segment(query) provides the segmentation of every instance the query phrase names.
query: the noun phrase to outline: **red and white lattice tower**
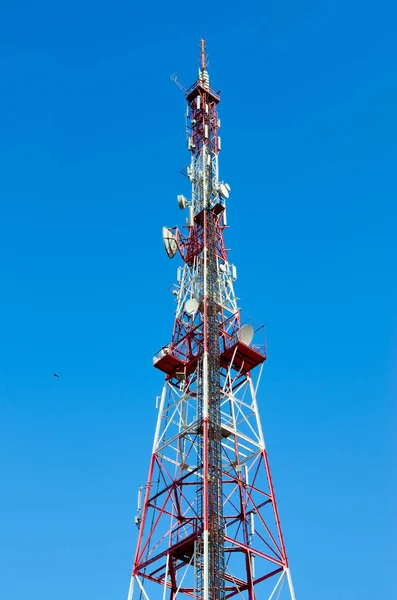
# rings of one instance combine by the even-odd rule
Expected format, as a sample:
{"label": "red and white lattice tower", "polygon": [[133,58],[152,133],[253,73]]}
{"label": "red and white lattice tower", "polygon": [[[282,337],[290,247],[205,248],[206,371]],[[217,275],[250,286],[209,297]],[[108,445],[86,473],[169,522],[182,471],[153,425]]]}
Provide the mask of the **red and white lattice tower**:
{"label": "red and white lattice tower", "polygon": [[177,305],[172,340],[154,356],[154,366],[165,373],[165,381],[158,407],[158,416],[147,484],[140,489],[137,520],[139,533],[128,599],[173,600],[186,596],[202,600],[225,600],[234,596],[250,600],[295,599],[257,403],[258,386],[266,356],[263,326],[255,330],[251,323],[243,323],[234,290],[237,269],[229,263],[224,241],[226,222],[226,203],[230,189],[219,177],[220,125],[217,110],[220,97],[210,86],[204,40],[201,44],[201,61],[198,80],[186,92],[188,108],[188,145],[192,159],[186,173],[191,183],[191,199],[178,195],[179,207],[189,212],[183,233],[176,228],[163,228],[164,243],[169,258],[179,254],[182,259],[173,290]]}

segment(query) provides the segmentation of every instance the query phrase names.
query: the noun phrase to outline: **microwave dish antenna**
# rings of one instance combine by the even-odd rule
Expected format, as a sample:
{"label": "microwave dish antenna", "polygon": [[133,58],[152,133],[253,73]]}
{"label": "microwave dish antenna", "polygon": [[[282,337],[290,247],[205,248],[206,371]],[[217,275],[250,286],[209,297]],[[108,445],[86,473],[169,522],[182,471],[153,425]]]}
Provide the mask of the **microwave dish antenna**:
{"label": "microwave dish antenna", "polygon": [[169,258],[173,258],[176,254],[178,250],[178,246],[176,236],[173,231],[168,228],[164,226],[162,230],[163,241],[166,252]]}

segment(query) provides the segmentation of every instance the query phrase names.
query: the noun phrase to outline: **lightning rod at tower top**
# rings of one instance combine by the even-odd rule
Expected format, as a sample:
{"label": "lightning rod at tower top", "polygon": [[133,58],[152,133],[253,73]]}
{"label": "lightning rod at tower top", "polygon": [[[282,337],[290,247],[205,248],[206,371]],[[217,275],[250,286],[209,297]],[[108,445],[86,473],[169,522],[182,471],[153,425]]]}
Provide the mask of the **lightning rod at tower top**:
{"label": "lightning rod at tower top", "polygon": [[173,289],[176,303],[174,324],[170,340],[154,355],[153,366],[164,374],[147,482],[139,488],[137,516],[138,536],[128,597],[143,600],[177,600],[188,597],[198,600],[226,600],[233,597],[248,600],[296,600],[279,515],[259,411],[259,385],[267,355],[263,327],[244,320],[234,290],[237,274],[236,266],[230,263],[224,240],[227,201],[231,192],[231,186],[220,178],[219,155],[221,150],[220,121],[218,117],[219,94],[210,83],[205,40],[201,40],[198,80],[185,91],[187,104],[189,165],[186,169],[191,189],[176,196],[179,207],[186,214],[184,227],[163,227],[163,241],[168,258],[180,257]]}

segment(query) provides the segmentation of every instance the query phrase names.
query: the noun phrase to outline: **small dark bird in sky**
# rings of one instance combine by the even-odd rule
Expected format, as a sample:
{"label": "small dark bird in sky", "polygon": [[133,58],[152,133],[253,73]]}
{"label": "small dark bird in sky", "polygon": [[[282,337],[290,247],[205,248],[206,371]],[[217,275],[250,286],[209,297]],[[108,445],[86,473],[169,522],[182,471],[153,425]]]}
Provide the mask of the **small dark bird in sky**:
{"label": "small dark bird in sky", "polygon": [[59,375],[58,374],[54,372],[53,375],[55,377],[59,378]]}

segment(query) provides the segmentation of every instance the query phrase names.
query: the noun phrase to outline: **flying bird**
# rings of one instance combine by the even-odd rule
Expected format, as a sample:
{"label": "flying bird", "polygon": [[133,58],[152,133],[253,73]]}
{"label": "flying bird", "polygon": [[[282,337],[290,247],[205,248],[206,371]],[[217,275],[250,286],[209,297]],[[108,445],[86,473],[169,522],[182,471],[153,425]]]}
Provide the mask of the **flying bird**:
{"label": "flying bird", "polygon": [[55,377],[59,378],[59,375],[58,374],[54,372],[53,375]]}

